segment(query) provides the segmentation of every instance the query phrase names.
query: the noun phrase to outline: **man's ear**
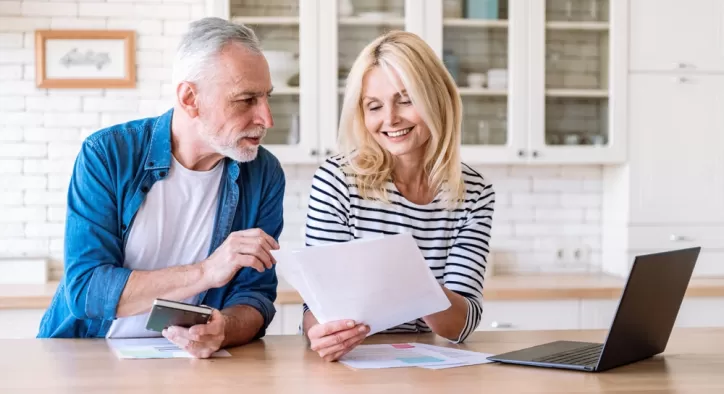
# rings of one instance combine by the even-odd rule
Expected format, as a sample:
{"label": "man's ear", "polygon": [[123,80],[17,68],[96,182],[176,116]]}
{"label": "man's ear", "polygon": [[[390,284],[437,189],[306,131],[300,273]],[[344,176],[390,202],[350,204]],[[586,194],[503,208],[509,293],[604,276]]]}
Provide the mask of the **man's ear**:
{"label": "man's ear", "polygon": [[176,94],[179,107],[191,118],[198,117],[199,111],[199,98],[196,85],[190,82],[184,81],[177,84]]}

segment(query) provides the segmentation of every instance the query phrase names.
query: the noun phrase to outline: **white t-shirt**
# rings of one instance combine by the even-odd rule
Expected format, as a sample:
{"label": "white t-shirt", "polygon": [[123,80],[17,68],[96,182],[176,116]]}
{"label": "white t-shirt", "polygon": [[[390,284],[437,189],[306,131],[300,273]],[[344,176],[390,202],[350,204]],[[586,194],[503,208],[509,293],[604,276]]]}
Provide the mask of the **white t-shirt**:
{"label": "white t-shirt", "polygon": [[[204,260],[208,256],[218,202],[218,198],[223,168],[223,159],[211,170],[202,172],[189,170],[173,158],[167,177],[154,183],[137,213],[132,225],[125,249],[124,267],[134,270],[157,270],[169,267],[192,264]],[[160,337],[160,333],[144,329],[149,313],[115,319],[106,337],[113,338]],[[182,301],[193,304],[198,303],[198,295]]]}

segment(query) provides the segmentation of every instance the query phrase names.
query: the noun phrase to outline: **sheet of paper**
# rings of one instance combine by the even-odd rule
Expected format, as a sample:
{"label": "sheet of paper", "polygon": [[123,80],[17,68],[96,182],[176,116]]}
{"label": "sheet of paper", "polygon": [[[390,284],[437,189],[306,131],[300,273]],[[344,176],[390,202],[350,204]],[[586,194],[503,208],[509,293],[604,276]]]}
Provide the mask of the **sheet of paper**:
{"label": "sheet of paper", "polygon": [[361,369],[396,368],[403,367],[417,367],[437,365],[455,363],[455,360],[436,352],[415,345],[415,344],[402,343],[398,344],[360,345],[344,356],[338,361],[352,368]]}
{"label": "sheet of paper", "polygon": [[441,369],[472,365],[492,363],[493,361],[486,359],[494,354],[488,353],[482,353],[438,346],[416,343],[412,343],[417,347],[433,351],[450,358],[454,360],[454,363],[423,366],[423,368],[430,369]]}
{"label": "sheet of paper", "polygon": [[[145,359],[168,358],[193,358],[189,353],[181,349],[162,336],[157,338],[110,339],[107,340],[108,345],[120,359]],[[227,350],[220,350],[211,355],[214,357],[230,357],[231,355]]]}
{"label": "sheet of paper", "polygon": [[272,251],[277,263],[277,271],[299,292],[320,323],[343,319],[350,319],[370,325],[370,335],[448,308],[450,303],[425,261],[410,233],[368,239],[361,239],[343,243],[322,245],[290,251]]}

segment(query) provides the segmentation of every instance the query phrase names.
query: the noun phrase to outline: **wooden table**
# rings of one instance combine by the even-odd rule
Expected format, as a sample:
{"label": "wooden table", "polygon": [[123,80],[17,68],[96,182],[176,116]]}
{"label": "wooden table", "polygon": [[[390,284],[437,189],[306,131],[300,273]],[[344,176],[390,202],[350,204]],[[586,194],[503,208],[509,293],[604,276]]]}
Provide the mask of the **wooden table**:
{"label": "wooden table", "polygon": [[[184,359],[160,360],[118,360],[102,340],[0,340],[0,393],[7,393],[158,393],[316,393],[390,393],[407,394],[430,393],[504,393],[525,392],[548,393],[724,393],[724,328],[710,329],[675,329],[665,354],[647,360],[601,373],[590,373],[496,364],[462,367],[435,371],[412,368],[380,370],[352,370],[340,363],[324,363],[316,354],[306,350],[303,338],[296,336],[271,336],[242,347],[231,349],[232,358],[204,360]],[[606,332],[597,331],[545,331],[475,332],[461,348],[491,353],[497,353],[559,339],[602,341]],[[371,337],[367,343],[422,342],[453,346],[440,338],[428,335],[388,335]]]}

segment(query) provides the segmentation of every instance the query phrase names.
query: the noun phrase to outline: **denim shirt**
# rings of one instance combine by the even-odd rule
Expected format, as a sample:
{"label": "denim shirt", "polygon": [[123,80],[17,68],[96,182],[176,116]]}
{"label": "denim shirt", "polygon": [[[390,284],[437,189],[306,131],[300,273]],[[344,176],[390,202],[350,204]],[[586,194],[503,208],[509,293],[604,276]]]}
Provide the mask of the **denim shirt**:
{"label": "denim shirt", "polygon": [[[141,119],[99,130],[84,141],[76,160],[67,195],[67,214],[65,232],[64,275],[48,309],[41,320],[38,338],[69,337],[81,338],[104,337],[116,316],[117,304],[132,271],[123,267],[125,246],[134,218],[150,188],[167,176],[172,158],[171,143],[172,109],[159,117]],[[280,162],[269,152],[260,146],[256,160],[244,164],[224,158],[224,170],[209,254],[222,244],[231,232],[258,227],[277,240],[283,228],[283,201],[285,178]],[[244,267],[223,287],[210,289],[200,294],[199,301],[218,310],[236,305],[249,305],[261,313],[265,323],[255,338],[262,337],[275,314],[277,279],[274,267],[261,273],[252,268]]]}

